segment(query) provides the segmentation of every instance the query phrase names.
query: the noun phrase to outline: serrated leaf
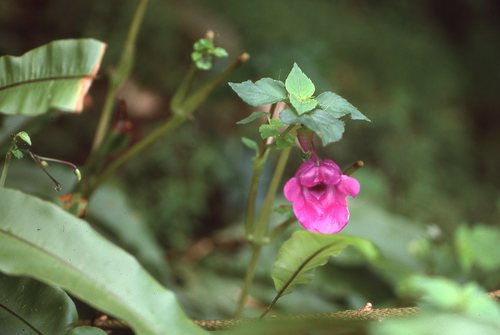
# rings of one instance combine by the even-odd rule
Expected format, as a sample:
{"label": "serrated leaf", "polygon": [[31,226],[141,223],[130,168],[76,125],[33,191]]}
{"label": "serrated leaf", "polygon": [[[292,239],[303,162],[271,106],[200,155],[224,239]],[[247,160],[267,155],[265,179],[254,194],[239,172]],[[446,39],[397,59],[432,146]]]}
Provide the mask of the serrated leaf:
{"label": "serrated leaf", "polygon": [[13,275],[26,275],[47,283],[61,287],[73,295],[104,312],[126,321],[138,335],[191,334],[206,334],[188,319],[179,306],[172,292],[164,288],[141,267],[135,258],[101,236],[86,222],[79,219],[53,204],[11,189],[4,188],[0,190],[0,246],[0,271]]}
{"label": "serrated leaf", "polygon": [[53,108],[65,111],[82,111],[84,98],[99,69],[106,45],[99,41],[92,39],[74,39],[54,41],[30,51],[19,57],[9,56],[0,57],[0,112],[6,114],[36,115],[44,113]]}
{"label": "serrated leaf", "polygon": [[235,123],[241,125],[250,123],[262,117],[265,113],[261,111],[256,111],[258,112],[252,112],[250,115],[243,119]]}
{"label": "serrated leaf", "polygon": [[304,230],[296,232],[281,246],[272,270],[272,278],[276,289],[281,296],[289,293],[299,284],[304,284],[310,282],[314,275],[314,269],[327,263],[328,259],[333,256],[339,255],[346,247],[350,245],[354,247],[369,259],[377,258],[378,252],[371,242],[365,239],[351,236],[331,234],[316,234]]}
{"label": "serrated leaf", "polygon": [[250,80],[240,83],[229,83],[230,87],[234,90],[243,101],[252,106],[259,106],[273,104],[285,100],[287,96],[284,84],[280,81],[269,78],[263,78],[254,83]]}
{"label": "serrated leaf", "polygon": [[275,145],[276,143],[276,148],[281,150],[286,148],[291,147],[295,145],[295,138],[296,138],[293,134],[289,133],[283,134],[283,133],[277,137],[276,140]]}
{"label": "serrated leaf", "polygon": [[324,146],[334,142],[338,141],[342,138],[344,130],[344,122],[336,118],[325,110],[317,109],[312,112],[306,114],[299,117],[299,122],[308,128],[316,133],[321,139]]}
{"label": "serrated leaf", "polygon": [[71,325],[78,320],[76,308],[73,302],[67,294],[61,289],[47,285],[32,279],[21,277],[13,277],[0,273],[0,334],[41,334],[64,335]]}
{"label": "serrated leaf", "polygon": [[272,137],[280,135],[280,130],[282,126],[283,128],[283,124],[280,120],[276,119],[271,119],[269,123],[270,124],[264,124],[259,127],[259,131],[262,139],[265,139],[269,137]]}
{"label": "serrated leaf", "polygon": [[296,96],[299,99],[305,99],[311,97],[315,91],[315,87],[311,80],[307,77],[296,63],[294,63],[293,67],[286,80],[285,83],[286,90],[292,95]]}
{"label": "serrated leaf", "polygon": [[292,110],[290,108],[286,108],[280,112],[279,117],[281,121],[285,124],[290,125],[296,124],[300,124],[299,118],[297,114]]}
{"label": "serrated leaf", "polygon": [[289,99],[291,104],[295,109],[299,115],[305,114],[305,113],[309,112],[315,108],[318,104],[317,100],[313,98],[309,98],[301,100],[297,98],[293,95],[290,95]]}
{"label": "serrated leaf", "polygon": [[351,119],[356,120],[360,120],[371,121],[355,107],[345,99],[333,92],[325,92],[316,97],[316,98],[321,108],[326,111],[330,113],[337,118],[339,118],[345,115],[350,115]]}
{"label": "serrated leaf", "polygon": [[257,152],[259,150],[258,147],[257,143],[253,140],[246,137],[242,137],[241,139],[244,145],[250,149],[251,149]]}

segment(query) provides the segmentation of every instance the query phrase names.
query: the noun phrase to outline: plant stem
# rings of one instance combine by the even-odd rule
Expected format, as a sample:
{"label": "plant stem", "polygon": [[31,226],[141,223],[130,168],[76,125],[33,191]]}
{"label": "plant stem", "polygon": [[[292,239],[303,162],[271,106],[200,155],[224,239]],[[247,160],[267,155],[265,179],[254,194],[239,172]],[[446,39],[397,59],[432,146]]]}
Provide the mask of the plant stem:
{"label": "plant stem", "polygon": [[129,75],[133,66],[135,54],[135,49],[138,32],[141,25],[148,2],[148,0],[140,0],[140,1],[134,15],[119,63],[113,74],[111,75],[109,87],[95,136],[92,148],[92,154],[96,151],[102,143],[106,135],[108,130],[117,93]]}
{"label": "plant stem", "polygon": [[140,141],[135,144],[125,153],[112,162],[97,178],[92,184],[87,196],[89,196],[92,191],[105,180],[116,172],[116,170],[129,160],[135,156],[162,136],[181,125],[186,119],[186,117],[180,116],[173,116],[166,122],[161,126],[150,133]]}
{"label": "plant stem", "polygon": [[259,155],[254,159],[253,164],[251,181],[247,201],[247,206],[245,222],[245,232],[247,239],[251,240],[254,236],[251,236],[254,224],[255,218],[256,200],[259,182],[262,169],[267,159],[269,153],[269,149],[264,140],[261,146],[261,150],[259,150]]}
{"label": "plant stem", "polygon": [[282,178],[289,156],[291,150],[291,146],[282,150],[281,152],[266,196],[263,207],[260,212],[260,215],[255,227],[254,233],[256,240],[264,238],[267,234],[269,219],[271,215],[275,196]]}
{"label": "plant stem", "polygon": [[9,150],[6,155],[2,171],[0,178],[0,187],[5,187],[5,183],[11,159],[12,154],[11,154],[10,150]]}
{"label": "plant stem", "polygon": [[235,312],[234,317],[237,318],[241,317],[241,315],[245,306],[254,277],[257,264],[260,257],[261,252],[262,248],[262,244],[252,244],[252,253],[250,261],[246,272],[242,289],[239,299],[236,311]]}
{"label": "plant stem", "polygon": [[[292,147],[282,150],[265,199],[263,207],[260,212],[259,219],[256,224],[251,227],[251,231],[249,235],[253,238],[249,239],[252,245],[252,254],[250,262],[247,268],[241,293],[239,297],[237,308],[235,313],[235,317],[240,317],[247,300],[263,245],[268,242],[267,232],[268,228],[269,220],[271,214],[275,196],[283,174]],[[256,170],[256,167],[262,169],[259,165],[254,165],[254,171],[255,181],[253,177],[250,194],[254,197],[249,198],[249,204],[253,207],[248,209],[247,210],[247,220],[249,215],[253,215],[255,204],[255,196],[252,189],[257,184],[260,174],[260,170]]]}

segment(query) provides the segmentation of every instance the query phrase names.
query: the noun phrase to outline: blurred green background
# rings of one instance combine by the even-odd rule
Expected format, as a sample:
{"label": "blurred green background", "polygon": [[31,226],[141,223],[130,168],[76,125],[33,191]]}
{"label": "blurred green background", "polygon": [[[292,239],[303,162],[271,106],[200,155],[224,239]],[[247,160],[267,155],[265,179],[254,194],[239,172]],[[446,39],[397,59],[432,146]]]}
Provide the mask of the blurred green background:
{"label": "blurred green background", "polygon": [[[346,167],[355,160],[365,160],[365,168],[355,173],[363,188],[359,197],[351,202],[352,220],[345,232],[373,239],[386,257],[376,264],[367,264],[354,253],[339,258],[319,272],[313,284],[285,298],[277,307],[289,312],[330,311],[339,308],[356,308],[369,300],[379,305],[395,304],[394,284],[408,273],[441,274],[460,281],[475,280],[490,290],[500,285],[498,244],[500,240],[500,102],[498,98],[500,77],[500,2],[494,0],[352,1],[263,1],[169,1],[151,0],[139,37],[136,64],[132,76],[121,94],[128,104],[136,140],[162,122],[169,114],[168,103],[189,64],[191,45],[209,29],[215,30],[217,44],[227,49],[232,59],[244,51],[251,53],[251,60],[230,77],[230,81],[256,80],[264,76],[283,80],[296,61],[320,91],[333,90],[347,99],[372,120],[371,124],[348,121],[343,141],[321,149],[321,154]],[[252,153],[241,144],[240,136],[258,139],[257,127],[234,125],[251,112],[226,85],[219,88],[197,112],[193,121],[167,136],[125,167],[115,181],[97,195],[99,201],[89,219],[112,239],[135,253],[154,274],[175,286],[188,313],[197,317],[226,317],[232,312],[248,254],[241,237],[241,224],[249,178]],[[93,37],[109,43],[100,78],[92,87],[88,110],[82,115],[60,115],[32,134],[35,152],[83,163],[89,151],[107,84],[106,71],[117,61],[137,1],[57,0],[10,0],[0,2],[0,54],[19,54],[56,38]],[[29,163],[14,162],[10,186],[53,197],[50,182]],[[253,295],[252,307],[257,310],[273,299],[273,287],[268,275],[277,249],[273,246],[263,258]],[[291,176],[300,163],[299,152],[293,152],[286,176]],[[7,118],[3,117],[2,139],[12,129]],[[263,184],[269,181],[272,163],[264,175]],[[224,60],[215,65],[218,71],[231,60]],[[166,271],[166,256],[174,271]],[[114,208],[116,217],[104,215]],[[140,234],[129,233],[141,225]],[[211,74],[202,74],[201,82]]]}

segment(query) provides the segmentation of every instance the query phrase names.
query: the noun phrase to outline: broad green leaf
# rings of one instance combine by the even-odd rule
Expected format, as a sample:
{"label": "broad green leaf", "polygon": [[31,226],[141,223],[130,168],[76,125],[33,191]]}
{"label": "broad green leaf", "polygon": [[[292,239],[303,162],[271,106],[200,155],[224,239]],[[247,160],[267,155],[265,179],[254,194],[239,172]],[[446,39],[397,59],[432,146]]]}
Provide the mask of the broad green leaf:
{"label": "broad green leaf", "polygon": [[103,330],[99,328],[87,326],[80,326],[82,327],[77,327],[73,329],[65,335],[107,335],[107,333]]}
{"label": "broad green leaf", "polygon": [[254,83],[250,80],[240,83],[229,83],[230,87],[234,90],[243,101],[252,106],[261,106],[276,103],[285,100],[287,96],[284,84],[280,81],[269,78],[263,78]]}
{"label": "broad green leaf", "polygon": [[103,229],[106,233],[110,234],[112,239],[135,256],[144,266],[150,273],[154,274],[155,278],[164,284],[168,283],[169,279],[169,267],[162,249],[149,228],[138,213],[134,211],[124,193],[118,186],[107,184],[98,189],[92,197],[89,206],[89,213],[90,219],[97,224],[99,228]]}
{"label": "broad green leaf", "polygon": [[19,57],[9,56],[0,57],[0,112],[7,114],[35,115],[44,113],[53,108],[65,111],[82,111],[84,98],[99,69],[106,45],[99,41],[92,39],[75,39],[54,41],[30,51]]}
{"label": "broad green leaf", "polygon": [[301,100],[297,98],[293,95],[290,95],[290,102],[291,104],[295,109],[299,115],[309,112],[315,108],[318,104],[317,100],[313,98],[308,98]]}
{"label": "broad green leaf", "polygon": [[500,243],[500,230],[497,228],[481,225],[477,225],[473,227],[469,227],[462,225],[456,230],[454,238],[454,242],[460,264],[464,270],[468,271],[475,265],[484,270],[489,271],[493,271],[500,268],[500,250],[498,246]]}
{"label": "broad green leaf", "polygon": [[78,320],[76,308],[73,302],[65,292],[58,288],[50,286],[29,278],[8,276],[0,272],[0,334],[14,334],[37,335],[41,334],[52,335],[61,335],[65,334],[71,325]]}
{"label": "broad green leaf", "polygon": [[280,130],[283,126],[283,123],[278,119],[271,119],[269,123],[270,124],[264,124],[259,127],[259,131],[262,139],[265,139],[269,137],[279,136],[280,134]]}
{"label": "broad green leaf", "polygon": [[285,83],[286,90],[291,94],[289,95],[294,95],[297,99],[302,100],[311,97],[315,91],[315,87],[311,80],[306,76],[296,63],[294,63],[293,67],[286,80]]}
{"label": "broad green leaf", "polygon": [[14,190],[2,188],[0,192],[0,246],[0,270],[13,275],[26,275],[50,284],[59,286],[85,302],[104,312],[126,321],[138,335],[191,334],[205,334],[202,330],[196,327],[183,313],[172,292],[163,287],[141,267],[135,258],[110,242],[91,228],[88,223],[73,216],[53,204]]}
{"label": "broad green leaf", "polygon": [[261,111],[256,111],[258,112],[252,112],[250,115],[243,119],[235,123],[241,125],[250,123],[262,117],[265,113]]}
{"label": "broad green leaf", "polygon": [[312,112],[301,116],[299,119],[301,124],[305,126],[316,133],[321,139],[324,146],[334,142],[338,141],[342,138],[344,131],[344,122],[334,117],[330,114],[321,109],[317,109]]}
{"label": "broad green leaf", "polygon": [[500,332],[500,326],[490,323],[486,323],[473,317],[464,317],[463,315],[451,313],[420,313],[417,316],[409,318],[391,318],[387,319],[382,322],[375,322],[371,324],[369,335],[423,335],[441,335],[445,334],[462,335],[470,335],[474,334],[487,335],[498,335]]}
{"label": "broad green leaf", "polygon": [[400,286],[399,291],[406,295],[421,297],[419,305],[424,311],[460,312],[461,314],[479,318],[485,322],[496,322],[500,327],[500,306],[492,299],[487,296],[484,290],[474,283],[469,283],[461,286],[445,278],[434,278],[419,276],[412,276]]}
{"label": "broad green leaf", "polygon": [[282,295],[290,293],[296,285],[310,282],[314,274],[313,270],[319,266],[326,264],[329,258],[340,254],[347,246],[351,245],[361,252],[367,259],[373,259],[377,257],[378,253],[376,249],[371,242],[365,239],[351,236],[332,234],[317,234],[302,230],[294,233],[289,240],[283,243],[278,253],[272,272],[272,277],[276,290]]}
{"label": "broad green leaf", "polygon": [[257,143],[253,140],[245,137],[242,137],[241,139],[244,145],[250,149],[254,150],[254,151],[258,152],[258,147]]}
{"label": "broad green leaf", "polygon": [[350,115],[351,119],[356,120],[360,120],[371,121],[355,107],[344,98],[332,92],[324,92],[316,98],[321,108],[326,111],[330,113],[337,118],[341,117],[348,114]]}

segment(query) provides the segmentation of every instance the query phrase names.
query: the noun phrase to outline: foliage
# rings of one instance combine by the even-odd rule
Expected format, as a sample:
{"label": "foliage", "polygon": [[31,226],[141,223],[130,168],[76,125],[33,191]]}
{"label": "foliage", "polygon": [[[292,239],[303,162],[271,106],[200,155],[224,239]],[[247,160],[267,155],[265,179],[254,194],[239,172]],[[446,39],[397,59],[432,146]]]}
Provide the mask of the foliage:
{"label": "foliage", "polygon": [[82,111],[84,97],[97,73],[106,47],[104,43],[91,39],[82,39],[80,40],[63,40],[55,41],[35,49],[19,57],[7,56],[0,57],[0,112],[8,114],[35,115],[47,112],[51,108],[55,108],[68,111]]}

